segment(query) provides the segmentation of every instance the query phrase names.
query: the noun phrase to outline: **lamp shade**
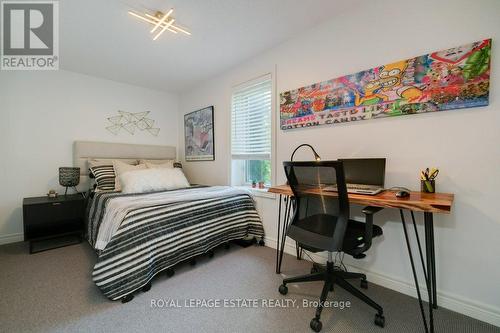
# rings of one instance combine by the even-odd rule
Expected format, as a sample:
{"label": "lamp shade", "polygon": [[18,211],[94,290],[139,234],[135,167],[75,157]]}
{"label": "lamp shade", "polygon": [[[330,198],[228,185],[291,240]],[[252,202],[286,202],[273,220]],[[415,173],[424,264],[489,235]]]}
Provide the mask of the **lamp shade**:
{"label": "lamp shade", "polygon": [[59,170],[59,182],[61,186],[67,187],[71,187],[76,186],[79,184],[80,180],[80,168],[78,167],[60,167]]}

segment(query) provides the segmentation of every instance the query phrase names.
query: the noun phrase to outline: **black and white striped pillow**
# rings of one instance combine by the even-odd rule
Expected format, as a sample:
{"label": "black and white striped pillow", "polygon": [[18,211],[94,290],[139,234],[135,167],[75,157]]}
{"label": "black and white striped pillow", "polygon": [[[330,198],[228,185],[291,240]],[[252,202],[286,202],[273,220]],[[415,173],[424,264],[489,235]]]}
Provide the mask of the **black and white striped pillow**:
{"label": "black and white striped pillow", "polygon": [[97,189],[101,191],[115,191],[115,173],[113,165],[101,165],[99,166],[95,166],[90,168],[90,172],[92,173],[95,178]]}

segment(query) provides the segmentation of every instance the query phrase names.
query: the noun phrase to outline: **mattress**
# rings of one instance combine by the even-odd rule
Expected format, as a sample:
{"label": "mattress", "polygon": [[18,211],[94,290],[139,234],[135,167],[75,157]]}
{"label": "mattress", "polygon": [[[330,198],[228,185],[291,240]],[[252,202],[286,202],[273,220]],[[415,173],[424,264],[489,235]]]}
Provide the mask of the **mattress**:
{"label": "mattress", "polygon": [[224,186],[199,187],[143,194],[124,194],[117,192],[96,193],[88,203],[86,223],[86,238],[97,252],[98,258],[92,273],[93,280],[106,297],[112,300],[118,300],[144,286],[158,273],[180,262],[207,252],[213,248],[232,240],[250,237],[263,238],[264,232],[262,224],[249,191]]}

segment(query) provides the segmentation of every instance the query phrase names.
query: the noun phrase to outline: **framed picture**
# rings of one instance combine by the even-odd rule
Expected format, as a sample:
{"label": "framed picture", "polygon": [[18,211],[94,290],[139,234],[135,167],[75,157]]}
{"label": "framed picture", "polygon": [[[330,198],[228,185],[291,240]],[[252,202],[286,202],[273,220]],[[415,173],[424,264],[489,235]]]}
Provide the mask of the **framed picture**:
{"label": "framed picture", "polygon": [[185,150],[185,157],[186,161],[211,161],[215,160],[214,128],[214,106],[210,106],[184,115]]}

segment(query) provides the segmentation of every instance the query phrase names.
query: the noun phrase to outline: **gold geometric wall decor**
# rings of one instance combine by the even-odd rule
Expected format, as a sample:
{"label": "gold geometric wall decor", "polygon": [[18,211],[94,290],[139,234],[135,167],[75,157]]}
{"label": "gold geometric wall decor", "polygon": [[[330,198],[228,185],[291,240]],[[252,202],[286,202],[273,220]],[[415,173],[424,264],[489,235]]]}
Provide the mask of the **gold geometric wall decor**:
{"label": "gold geometric wall decor", "polygon": [[136,130],[144,131],[148,132],[154,136],[158,136],[160,128],[154,127],[155,120],[146,117],[150,114],[150,111],[141,112],[135,113],[127,112],[119,110],[118,115],[106,118],[112,125],[105,128],[114,135],[118,135],[122,129],[133,135],[135,134]]}

